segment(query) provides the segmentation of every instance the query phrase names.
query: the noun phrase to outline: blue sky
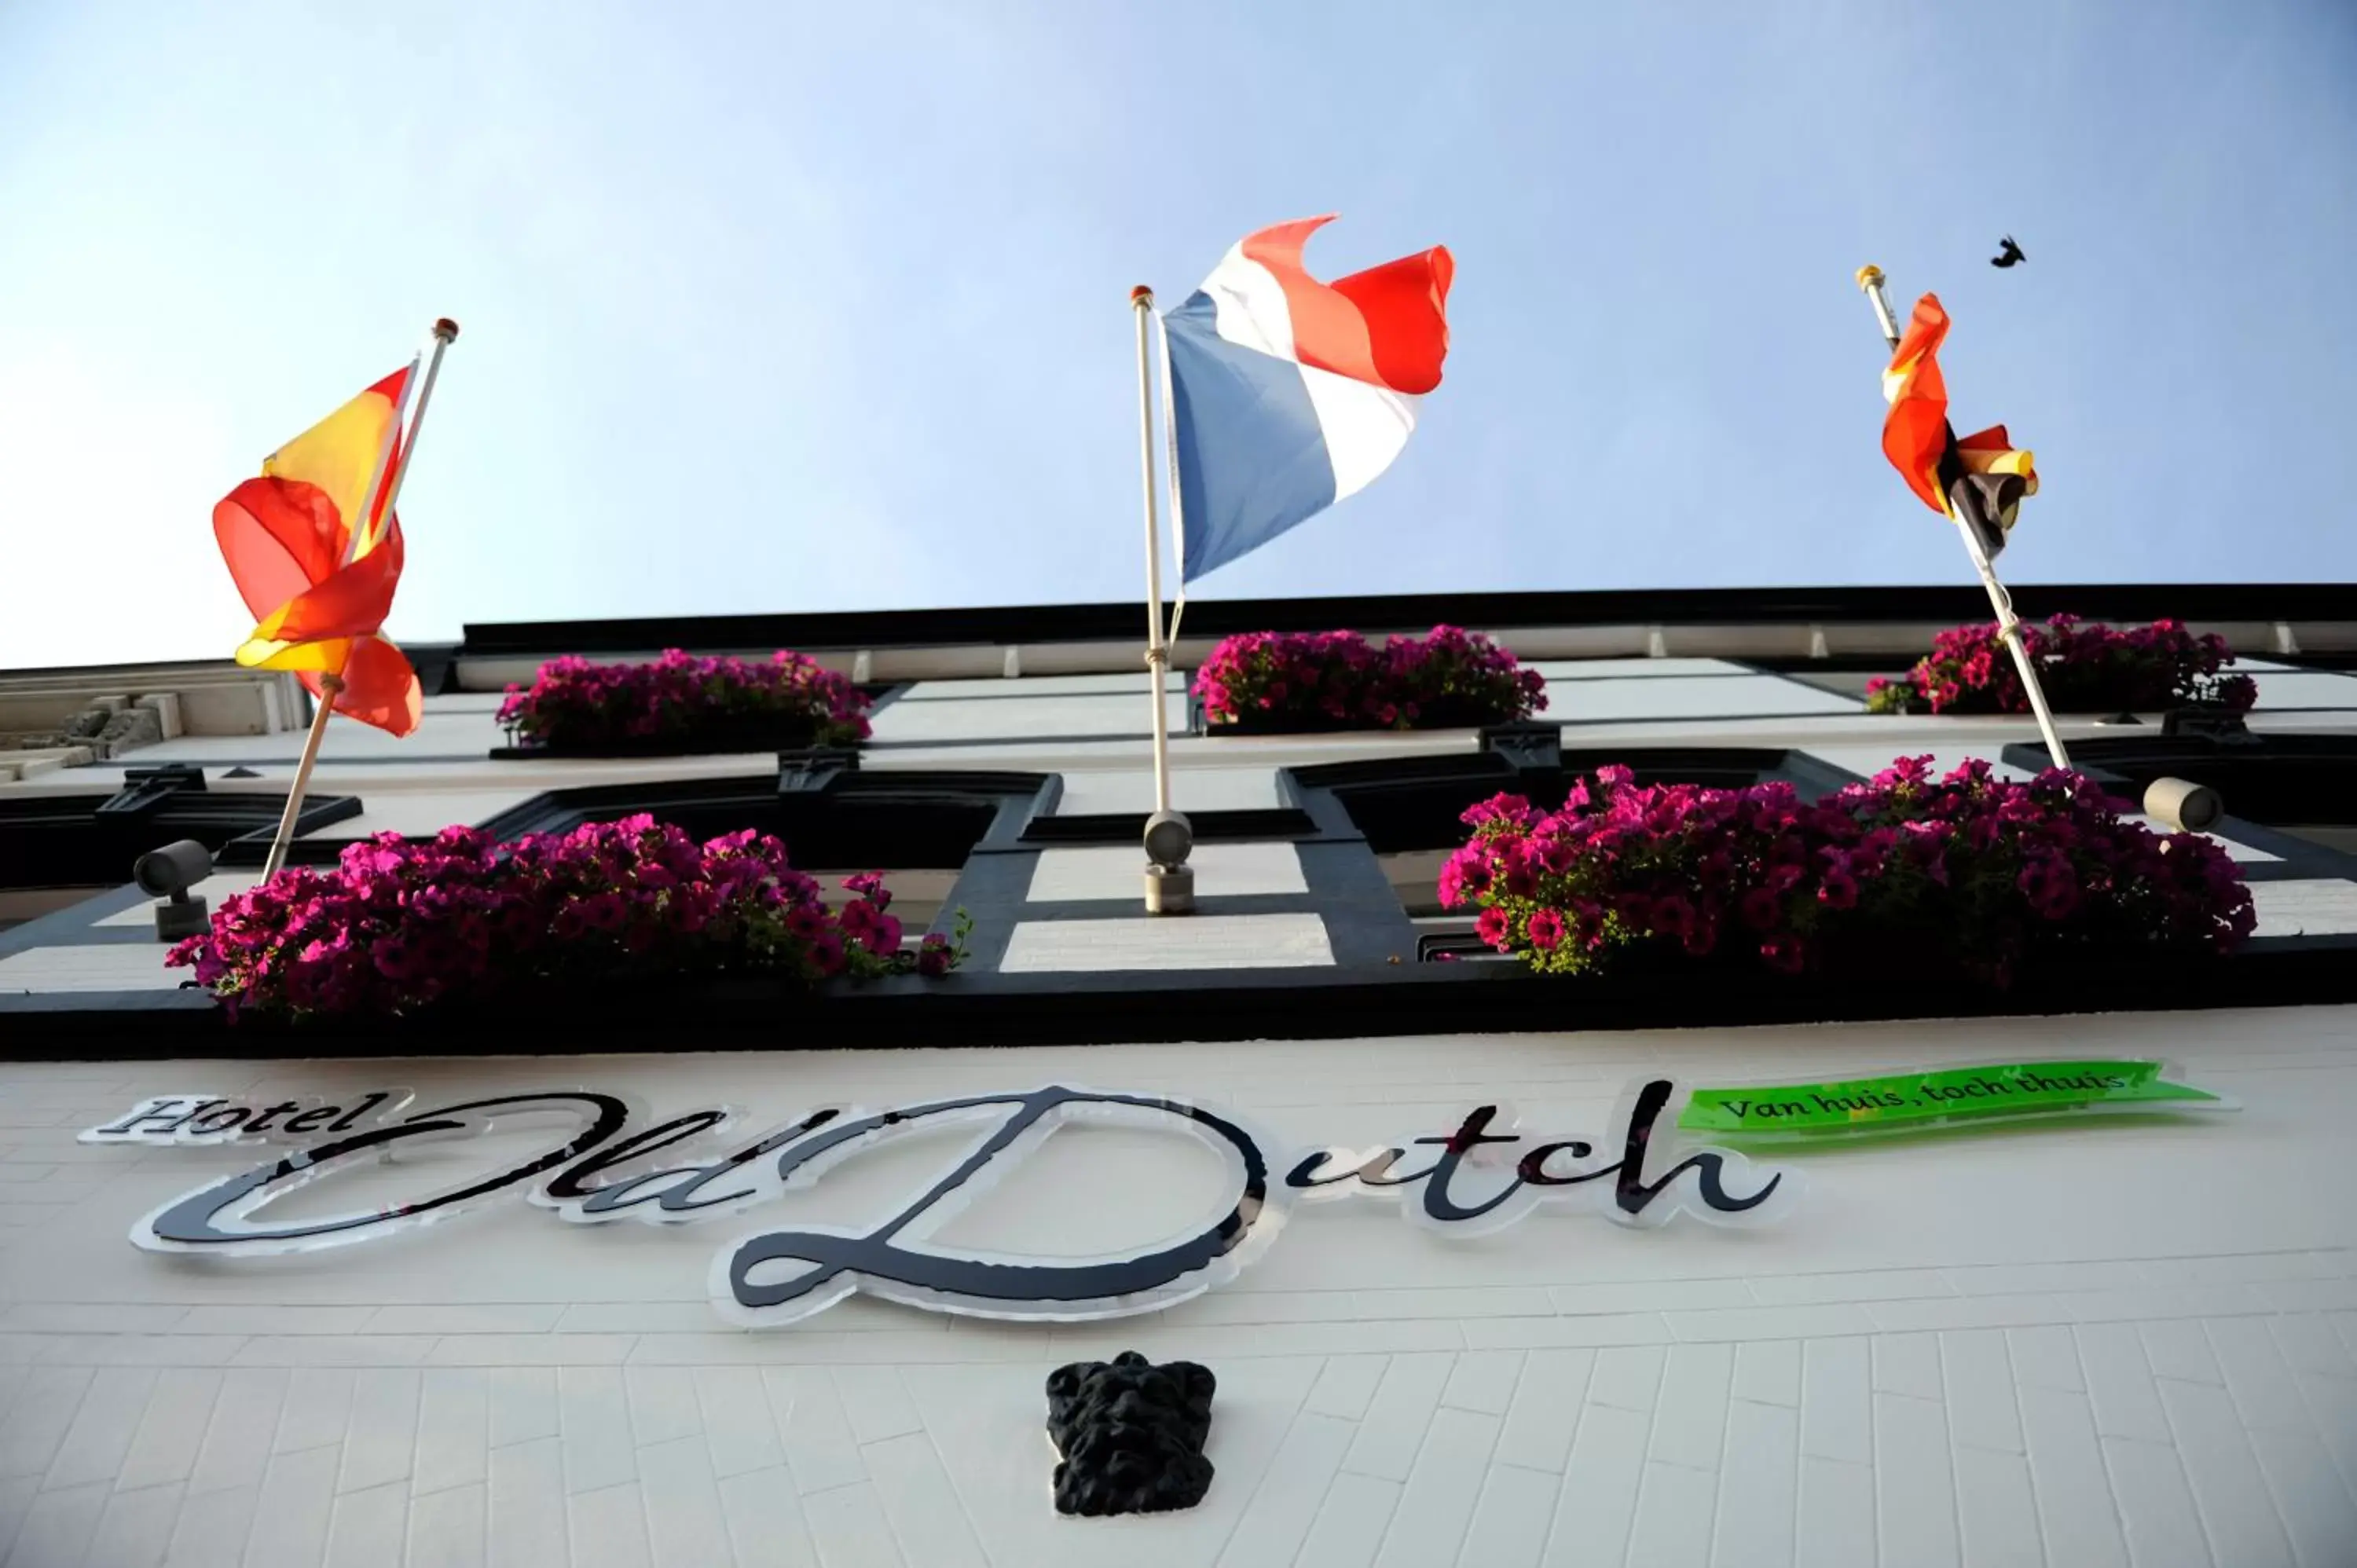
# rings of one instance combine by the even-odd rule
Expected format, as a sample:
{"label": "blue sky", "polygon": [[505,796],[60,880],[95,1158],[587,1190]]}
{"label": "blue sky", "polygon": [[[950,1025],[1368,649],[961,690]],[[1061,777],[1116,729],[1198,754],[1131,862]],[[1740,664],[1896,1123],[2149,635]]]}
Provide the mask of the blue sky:
{"label": "blue sky", "polygon": [[[1142,591],[1129,285],[1147,281],[1175,304],[1247,230],[1338,210],[1308,257],[1329,277],[1441,242],[1458,256],[1448,371],[1404,458],[1372,489],[1199,585],[1200,598],[1419,590],[1971,581],[1953,532],[1913,500],[1878,454],[1879,339],[1849,275],[1867,260],[1889,271],[1899,306],[1936,288],[1956,321],[1945,359],[1959,428],[2007,422],[2044,478],[2005,560],[2012,580],[2357,580],[2346,449],[2357,402],[2357,7],[2331,0],[1748,6],[909,4],[215,5],[16,0],[0,16],[0,665],[227,653],[249,628],[210,540],[209,507],[274,447],[410,354],[436,314],[461,321],[403,502],[411,561],[391,630],[424,641],[473,620],[1109,599]],[[2008,273],[1986,265],[2007,231],[2031,258]]]}

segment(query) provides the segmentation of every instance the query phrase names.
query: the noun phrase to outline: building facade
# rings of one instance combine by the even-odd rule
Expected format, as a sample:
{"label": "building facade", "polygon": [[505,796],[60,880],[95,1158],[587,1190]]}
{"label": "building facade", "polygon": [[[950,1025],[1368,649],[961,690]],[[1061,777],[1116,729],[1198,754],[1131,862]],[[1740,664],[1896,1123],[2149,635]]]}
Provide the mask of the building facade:
{"label": "building facade", "polygon": [[[461,644],[415,651],[429,695],[413,736],[331,724],[294,858],[322,865],[356,838],[468,823],[511,836],[649,811],[701,837],[758,826],[815,874],[884,871],[910,934],[972,919],[964,968],[799,998],[743,982],[417,1027],[228,1026],[170,970],[132,859],[179,838],[207,845],[210,906],[253,882],[308,723],[299,687],[221,666],[27,671],[0,676],[0,1561],[9,1563],[1222,1564],[2340,1564],[2357,1562],[2357,1218],[2339,1187],[2357,1083],[2357,589],[2252,587],[2023,589],[2023,612],[2183,620],[2231,640],[2260,698],[2229,734],[2150,714],[2065,718],[2075,761],[2130,799],[2163,777],[2212,786],[2260,923],[2243,952],[2193,977],[2098,975],[2018,993],[1538,978],[1485,951],[1436,886],[1470,803],[1628,764],[1644,779],[1833,789],[1910,755],[2026,777],[2045,759],[2029,720],[1867,714],[1863,689],[1976,613],[1975,595],[1906,590],[1482,596],[1191,606],[1179,666],[1231,630],[1480,627],[1547,678],[1542,721],[1501,729],[1215,736],[1175,673],[1164,696],[1176,804],[1195,824],[1196,911],[1150,918],[1140,903],[1152,714],[1131,606],[470,628]],[[640,658],[662,649],[805,651],[873,694],[873,736],[856,754],[518,757],[495,719],[505,688],[559,653]],[[1695,1085],[1839,1085],[1914,1071],[2150,1059],[2223,1100],[2195,1113],[2094,1116],[1815,1144],[1677,1136],[1678,1110]],[[1049,1374],[1129,1352],[1210,1369],[1209,1486],[1194,1506],[1125,1518],[1068,1518],[1054,1502]],[[1662,1155],[1724,1156],[1674,1178]]]}

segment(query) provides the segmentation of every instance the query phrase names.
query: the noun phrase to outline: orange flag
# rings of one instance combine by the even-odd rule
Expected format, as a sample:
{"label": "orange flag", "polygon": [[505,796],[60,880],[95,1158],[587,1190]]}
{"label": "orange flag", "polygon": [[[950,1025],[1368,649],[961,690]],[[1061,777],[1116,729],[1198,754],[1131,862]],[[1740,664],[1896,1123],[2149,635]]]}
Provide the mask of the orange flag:
{"label": "orange flag", "polygon": [[2013,525],[2021,499],[2038,492],[2033,454],[2013,448],[2002,424],[1962,438],[1955,437],[1947,418],[1948,397],[1937,356],[1951,323],[1935,295],[1926,294],[1917,302],[1906,331],[1882,380],[1889,408],[1882,435],[1885,455],[1925,504],[1944,515],[1953,515],[1948,491],[1955,480],[1970,477],[1988,516],[2001,532],[1990,543],[1993,554]]}
{"label": "orange flag", "polygon": [[328,675],[340,678],[333,710],[401,736],[415,729],[422,712],[422,690],[404,655],[380,634],[403,568],[403,547],[398,521],[385,507],[382,485],[370,515],[363,519],[372,478],[398,471],[400,415],[414,365],[377,382],[264,461],[262,476],[239,485],[213,509],[215,534],[242,597],[259,623],[235,656],[242,666],[292,671],[317,697]]}

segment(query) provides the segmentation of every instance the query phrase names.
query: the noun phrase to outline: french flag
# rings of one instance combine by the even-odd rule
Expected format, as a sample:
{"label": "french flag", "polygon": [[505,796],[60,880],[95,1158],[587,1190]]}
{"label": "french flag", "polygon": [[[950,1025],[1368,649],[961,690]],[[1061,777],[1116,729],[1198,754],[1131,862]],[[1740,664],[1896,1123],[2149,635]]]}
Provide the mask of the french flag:
{"label": "french flag", "polygon": [[1193,580],[1241,556],[1369,484],[1395,460],[1413,428],[1421,397],[1439,384],[1448,347],[1445,306],[1454,268],[1449,252],[1441,246],[1326,284],[1310,277],[1302,262],[1304,245],[1330,215],[1266,227],[1238,242],[1191,297],[1164,317],[1169,403],[1179,501],[1182,578]]}

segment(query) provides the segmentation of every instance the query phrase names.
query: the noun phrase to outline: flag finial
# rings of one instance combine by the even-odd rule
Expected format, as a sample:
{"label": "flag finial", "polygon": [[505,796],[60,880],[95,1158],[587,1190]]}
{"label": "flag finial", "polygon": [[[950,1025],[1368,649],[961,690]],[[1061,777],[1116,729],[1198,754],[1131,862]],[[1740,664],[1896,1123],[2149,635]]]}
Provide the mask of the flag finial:
{"label": "flag finial", "polygon": [[1878,266],[1869,263],[1858,269],[1855,275],[1856,281],[1862,291],[1869,291],[1884,281],[1884,274]]}
{"label": "flag finial", "polygon": [[434,325],[432,335],[445,344],[454,341],[459,332],[458,324],[447,317],[439,317]]}
{"label": "flag finial", "polygon": [[1151,288],[1147,285],[1141,285],[1134,287],[1130,292],[1130,300],[1134,306],[1140,303],[1151,304],[1153,296]]}

